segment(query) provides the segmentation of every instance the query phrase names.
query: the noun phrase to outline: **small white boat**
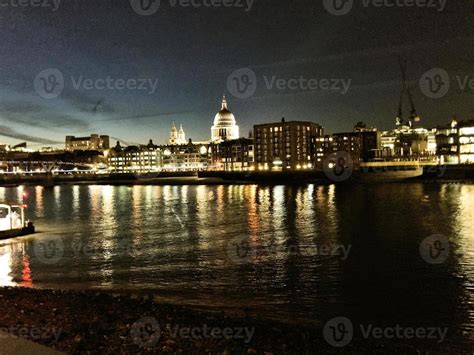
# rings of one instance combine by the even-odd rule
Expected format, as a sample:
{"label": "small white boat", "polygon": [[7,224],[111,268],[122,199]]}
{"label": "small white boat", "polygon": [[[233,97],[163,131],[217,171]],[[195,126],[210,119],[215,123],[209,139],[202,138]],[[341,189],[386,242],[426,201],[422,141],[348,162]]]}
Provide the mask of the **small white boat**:
{"label": "small white boat", "polygon": [[13,238],[13,237],[22,236],[35,233],[35,229],[33,223],[25,220],[25,211],[26,205],[0,204],[0,239]]}

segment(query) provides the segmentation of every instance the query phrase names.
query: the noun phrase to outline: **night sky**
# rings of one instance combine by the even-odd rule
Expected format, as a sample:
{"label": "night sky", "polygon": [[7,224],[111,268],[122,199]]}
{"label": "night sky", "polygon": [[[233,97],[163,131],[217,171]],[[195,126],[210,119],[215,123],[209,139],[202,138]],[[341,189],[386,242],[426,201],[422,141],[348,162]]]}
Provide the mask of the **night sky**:
{"label": "night sky", "polygon": [[[247,135],[253,124],[278,120],[284,116],[288,120],[309,120],[322,124],[326,132],[350,131],[358,120],[385,130],[393,127],[398,108],[400,82],[399,55],[408,60],[408,76],[418,113],[427,127],[447,123],[455,113],[459,119],[474,119],[473,90],[468,87],[462,89],[457,82],[474,76],[474,2],[469,0],[448,0],[444,9],[408,7],[400,8],[364,6],[364,0],[354,0],[352,11],[339,17],[327,11],[321,1],[293,0],[284,1],[255,0],[248,11],[247,5],[231,8],[183,7],[179,1],[162,0],[158,11],[146,17],[135,12],[129,0],[63,0],[55,12],[53,0],[46,0],[50,7],[34,7],[30,5],[23,7],[14,6],[18,0],[6,0],[0,8],[0,142],[13,144],[27,140],[32,148],[62,144],[65,135],[107,134],[129,143],[147,143],[150,138],[156,143],[164,143],[173,121],[184,126],[188,138],[208,141],[214,116],[219,109],[222,94],[226,93],[231,111],[235,114],[242,135]],[[295,89],[268,87],[271,78],[280,79],[342,79],[351,83],[348,92],[319,89],[313,90],[300,86]],[[442,68],[448,73],[451,83],[449,92],[440,99],[429,98],[420,91],[419,80],[431,68]],[[46,68],[57,68],[64,76],[64,88],[58,97],[47,99],[35,92],[35,77]],[[237,97],[228,89],[228,75],[241,68],[249,68],[257,75],[256,91],[248,97]],[[157,84],[156,88],[132,89],[100,89],[76,84],[85,79],[107,79],[145,79]]]}

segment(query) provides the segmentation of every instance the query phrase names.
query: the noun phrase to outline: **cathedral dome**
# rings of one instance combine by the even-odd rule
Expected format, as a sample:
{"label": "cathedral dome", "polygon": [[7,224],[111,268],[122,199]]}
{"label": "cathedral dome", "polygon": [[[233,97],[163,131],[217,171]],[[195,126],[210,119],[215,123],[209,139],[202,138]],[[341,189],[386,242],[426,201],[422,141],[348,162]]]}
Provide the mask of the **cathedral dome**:
{"label": "cathedral dome", "polygon": [[227,127],[236,125],[236,120],[233,114],[228,110],[227,106],[227,102],[225,96],[224,96],[222,101],[222,105],[221,109],[216,115],[214,119],[214,126],[217,127]]}
{"label": "cathedral dome", "polygon": [[219,141],[238,139],[239,137],[239,128],[236,123],[236,120],[233,114],[228,110],[226,97],[224,96],[222,100],[222,106],[220,111],[216,115],[214,119],[214,124],[211,128],[211,140],[214,142],[221,142]]}

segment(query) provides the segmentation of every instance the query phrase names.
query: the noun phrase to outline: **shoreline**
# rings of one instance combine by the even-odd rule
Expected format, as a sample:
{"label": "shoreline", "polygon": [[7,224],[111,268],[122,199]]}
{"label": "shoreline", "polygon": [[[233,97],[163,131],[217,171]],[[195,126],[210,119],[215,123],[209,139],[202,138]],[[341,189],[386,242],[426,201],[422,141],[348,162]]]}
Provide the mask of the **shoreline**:
{"label": "shoreline", "polygon": [[50,188],[57,186],[72,186],[76,185],[97,186],[223,186],[240,185],[277,186],[307,185],[312,184],[320,186],[326,186],[334,184],[339,185],[355,185],[378,184],[390,184],[394,183],[409,184],[415,183],[434,184],[473,184],[474,180],[470,179],[436,179],[420,177],[412,177],[414,178],[379,180],[375,179],[359,180],[351,180],[343,182],[334,182],[327,180],[307,180],[285,181],[278,180],[274,181],[265,180],[257,181],[230,180],[219,178],[185,178],[165,178],[147,179],[131,180],[127,179],[119,180],[80,180],[59,181],[52,184],[39,181],[21,181],[4,183],[0,182],[0,187],[7,188],[16,188],[20,186],[40,186]]}
{"label": "shoreline", "polygon": [[[170,353],[183,352],[228,354],[233,353],[285,354],[322,352],[337,353],[341,350],[331,346],[324,340],[322,326],[306,326],[280,322],[262,318],[236,315],[217,310],[211,311],[185,306],[153,302],[152,295],[125,294],[116,292],[37,289],[18,287],[2,287],[0,291],[0,296],[4,310],[0,316],[0,330],[66,353],[113,353],[124,354],[147,353]],[[452,344],[441,344],[412,341],[388,340],[380,341],[355,338],[344,348],[343,352],[356,353],[386,352],[393,353],[413,353],[429,351],[455,351],[460,354],[469,352],[469,344],[460,344],[454,349]]]}
{"label": "shoreline", "polygon": [[107,174],[91,175],[77,174],[61,175],[41,174],[24,176],[14,175],[0,175],[0,187],[17,187],[21,185],[50,187],[64,185],[99,185],[122,186],[144,185],[165,186],[205,185],[213,186],[218,185],[300,185],[315,184],[323,186],[334,184],[401,183],[474,183],[474,167],[468,166],[452,166],[428,167],[421,172],[410,167],[400,167],[382,166],[366,168],[351,171],[349,175],[342,180],[335,176],[334,181],[323,172],[318,170],[310,171],[291,171],[277,172],[265,171],[233,172],[211,171],[189,172],[170,172],[135,174]]}

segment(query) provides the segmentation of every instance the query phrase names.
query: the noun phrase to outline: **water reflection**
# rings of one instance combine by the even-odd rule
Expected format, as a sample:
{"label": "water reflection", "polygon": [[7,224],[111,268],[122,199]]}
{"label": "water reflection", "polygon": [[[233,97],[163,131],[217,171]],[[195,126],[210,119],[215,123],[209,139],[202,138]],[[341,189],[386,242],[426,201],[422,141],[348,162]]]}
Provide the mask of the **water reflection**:
{"label": "water reflection", "polygon": [[16,284],[13,282],[12,269],[12,261],[11,252],[9,251],[3,251],[1,255],[0,256],[0,281],[3,287],[4,286],[12,286]]}
{"label": "water reflection", "polygon": [[[203,186],[81,186],[0,188],[0,196],[9,199],[22,197],[23,189],[28,191],[29,218],[35,221],[41,233],[35,236],[4,241],[0,244],[0,284],[34,287],[112,288],[153,289],[161,297],[190,304],[232,307],[253,307],[266,315],[297,318],[309,321],[325,319],[336,313],[375,323],[378,318],[408,320],[415,322],[436,321],[437,317],[464,331],[473,323],[474,241],[474,187],[467,185],[390,184],[370,186]],[[436,233],[448,235],[456,249],[446,264],[434,268],[419,257],[418,248],[423,238]],[[52,236],[61,240],[64,248],[62,257],[53,264],[42,263],[34,245]],[[228,243],[236,238],[246,241],[254,252],[243,264],[229,260]],[[347,259],[338,254],[323,254],[313,247],[351,246]],[[391,299],[392,307],[386,308],[386,299]],[[439,309],[437,316],[431,309]]]}

